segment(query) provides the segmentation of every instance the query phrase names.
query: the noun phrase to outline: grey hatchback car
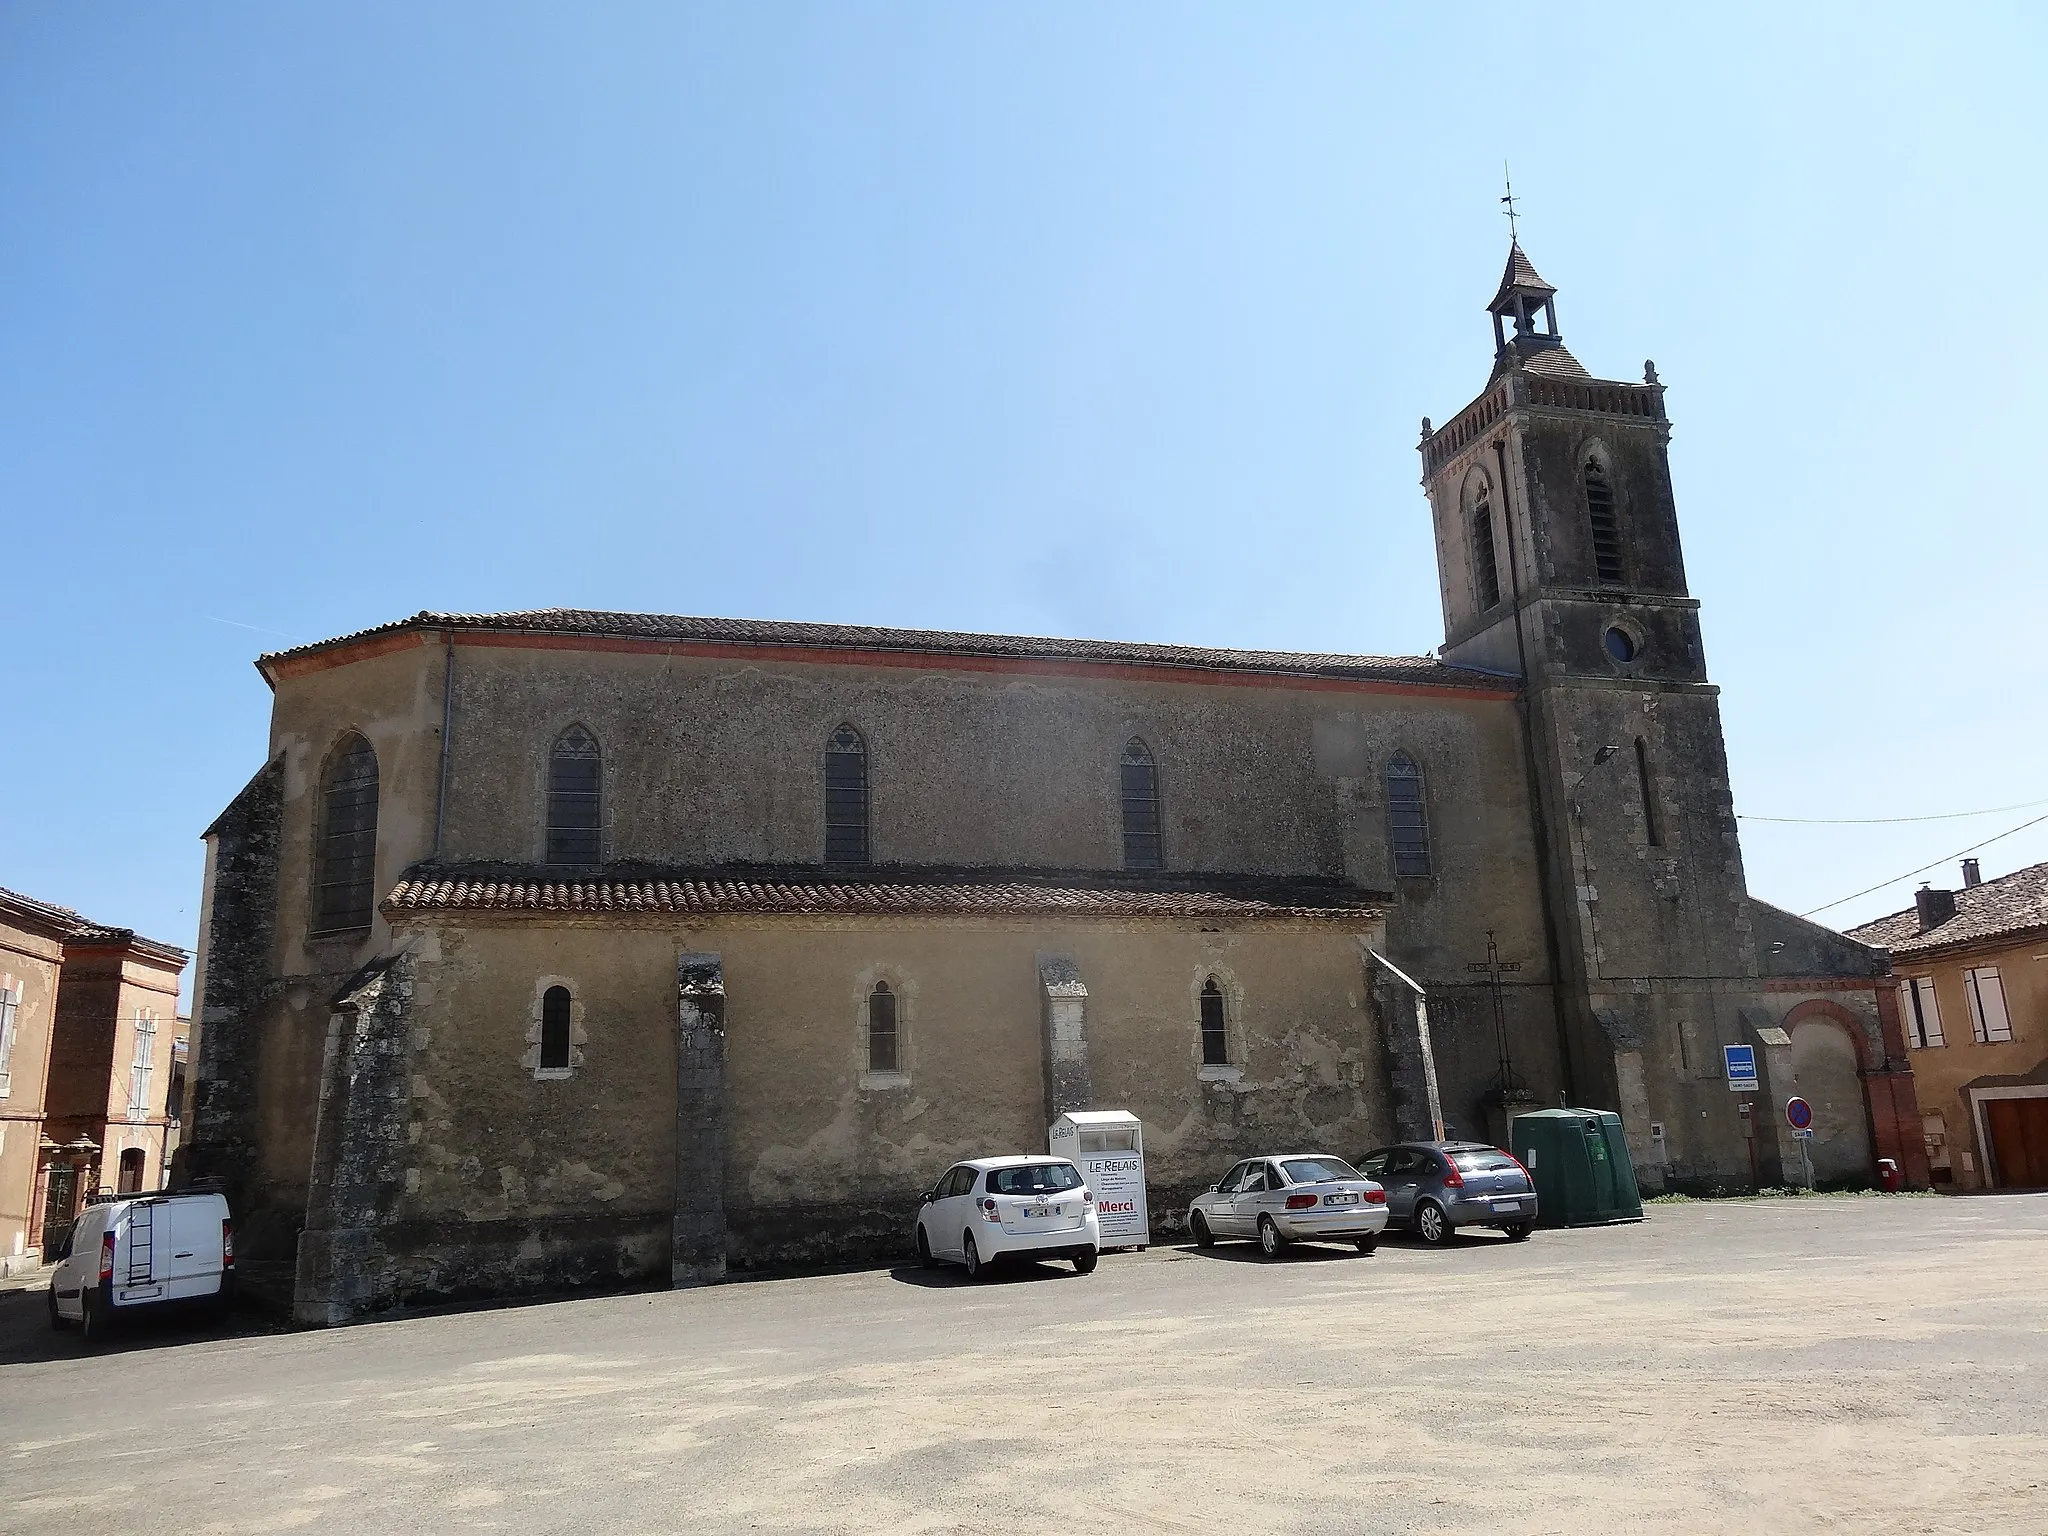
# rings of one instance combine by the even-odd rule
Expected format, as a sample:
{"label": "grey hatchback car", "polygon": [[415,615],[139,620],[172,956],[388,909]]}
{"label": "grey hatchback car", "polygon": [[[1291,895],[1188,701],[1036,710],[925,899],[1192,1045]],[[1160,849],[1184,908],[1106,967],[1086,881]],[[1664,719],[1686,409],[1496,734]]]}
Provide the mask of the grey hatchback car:
{"label": "grey hatchback car", "polygon": [[1385,1186],[1391,1224],[1411,1230],[1427,1244],[1443,1244],[1460,1225],[1497,1227],[1513,1240],[1527,1239],[1535,1225],[1538,1201],[1532,1180],[1520,1161],[1496,1147],[1471,1141],[1412,1142],[1373,1150],[1359,1163],[1363,1173]]}

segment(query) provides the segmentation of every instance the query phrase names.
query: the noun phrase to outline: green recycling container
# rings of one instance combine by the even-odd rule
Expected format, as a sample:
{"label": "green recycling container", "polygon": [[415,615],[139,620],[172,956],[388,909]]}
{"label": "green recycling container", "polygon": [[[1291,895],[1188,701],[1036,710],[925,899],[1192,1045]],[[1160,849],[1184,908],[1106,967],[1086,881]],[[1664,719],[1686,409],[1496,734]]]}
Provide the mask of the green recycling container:
{"label": "green recycling container", "polygon": [[1510,1124],[1510,1150],[1529,1169],[1539,1196],[1539,1224],[1546,1227],[1591,1225],[1643,1219],[1643,1208],[1619,1114],[1605,1110],[1557,1108],[1516,1115]]}

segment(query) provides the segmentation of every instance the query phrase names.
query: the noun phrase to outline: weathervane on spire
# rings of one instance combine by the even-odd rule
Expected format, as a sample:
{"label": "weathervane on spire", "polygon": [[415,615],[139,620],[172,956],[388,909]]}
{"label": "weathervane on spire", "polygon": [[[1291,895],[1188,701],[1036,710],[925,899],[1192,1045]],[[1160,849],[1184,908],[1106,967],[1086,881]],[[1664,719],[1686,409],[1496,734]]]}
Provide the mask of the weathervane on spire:
{"label": "weathervane on spire", "polygon": [[1508,162],[1504,160],[1503,165],[1505,194],[1500,200],[1504,207],[1505,214],[1510,223],[1511,243],[1518,243],[1517,216]]}

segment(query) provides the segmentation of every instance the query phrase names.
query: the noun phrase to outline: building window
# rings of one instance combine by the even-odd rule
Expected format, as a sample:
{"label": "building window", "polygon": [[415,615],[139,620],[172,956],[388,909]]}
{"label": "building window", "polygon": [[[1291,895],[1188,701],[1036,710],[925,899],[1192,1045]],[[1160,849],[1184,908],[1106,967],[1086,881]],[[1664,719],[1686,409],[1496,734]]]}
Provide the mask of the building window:
{"label": "building window", "polygon": [[1906,1033],[1910,1044],[1915,1048],[1941,1047],[1944,1041],[1937,998],[1932,977],[1903,978],[1899,992]]}
{"label": "building window", "polygon": [[1390,843],[1395,876],[1427,876],[1433,874],[1423,780],[1420,768],[1404,753],[1399,753],[1389,762],[1386,772]]}
{"label": "building window", "polygon": [[870,861],[868,755],[862,735],[849,724],[842,724],[830,739],[825,754],[826,863],[837,865],[864,865]]}
{"label": "building window", "polygon": [[1999,971],[1995,966],[1964,970],[1964,983],[1971,1019],[1973,1040],[1979,1043],[2011,1042],[2013,1035]]}
{"label": "building window", "polygon": [[134,1040],[129,1091],[128,1113],[132,1117],[146,1115],[149,1104],[149,1085],[153,1067],[154,1038],[156,1031],[156,1019],[146,1010],[139,1010],[136,1016],[133,1030]]}
{"label": "building window", "polygon": [[866,1028],[867,1040],[867,1071],[874,1073],[892,1073],[900,1070],[898,1000],[886,981],[878,981],[868,999]]}
{"label": "building window", "polygon": [[601,863],[601,755],[597,739],[581,724],[568,727],[554,742],[550,756],[547,804],[546,861],[552,865],[585,866]]}
{"label": "building window", "polygon": [[566,1072],[571,1068],[572,1016],[572,1000],[570,991],[565,987],[557,985],[548,988],[542,996],[540,1049],[538,1067],[541,1072]]}
{"label": "building window", "polygon": [[1135,738],[1126,745],[1120,767],[1120,788],[1124,868],[1134,870],[1155,870],[1163,868],[1163,856],[1157,768],[1153,758],[1143,741]]}
{"label": "building window", "polygon": [[1604,466],[1595,458],[1589,458],[1584,465],[1583,481],[1593,548],[1596,577],[1602,584],[1621,584],[1624,580],[1620,524],[1614,494]]}
{"label": "building window", "polygon": [[1477,603],[1482,612],[1498,605],[1501,596],[1499,575],[1495,546],[1493,518],[1489,492],[1482,486],[1471,514],[1471,533]]}
{"label": "building window", "polygon": [[1212,976],[1205,981],[1200,994],[1200,1020],[1204,1066],[1227,1066],[1229,1059],[1224,995],[1216,979]]}
{"label": "building window", "polygon": [[1653,782],[1644,739],[1639,737],[1635,741],[1635,754],[1639,783],[1639,792],[1648,845],[1655,848],[1662,845],[1662,831],[1655,798]]}
{"label": "building window", "polygon": [[130,1148],[122,1151],[119,1158],[119,1166],[117,1192],[125,1194],[139,1193],[142,1188],[147,1152],[138,1148]]}
{"label": "building window", "polygon": [[7,1097],[11,1091],[11,1054],[14,1047],[20,992],[9,976],[5,985],[0,985],[0,1097]]}
{"label": "building window", "polygon": [[343,932],[369,927],[374,903],[375,858],[379,784],[377,760],[371,746],[360,734],[351,734],[335,748],[323,779],[314,932],[319,933]]}

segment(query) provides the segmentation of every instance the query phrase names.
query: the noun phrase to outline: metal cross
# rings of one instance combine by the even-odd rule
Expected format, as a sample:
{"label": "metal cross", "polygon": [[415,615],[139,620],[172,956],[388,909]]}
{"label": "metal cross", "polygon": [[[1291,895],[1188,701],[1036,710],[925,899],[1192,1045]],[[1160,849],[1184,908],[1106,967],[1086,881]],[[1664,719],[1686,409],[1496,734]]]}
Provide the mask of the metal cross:
{"label": "metal cross", "polygon": [[1504,975],[1516,973],[1521,969],[1521,961],[1503,961],[1500,957],[1493,930],[1487,930],[1487,961],[1468,963],[1467,972],[1484,974],[1489,978],[1496,1029],[1498,1061],[1497,1066],[1498,1086],[1503,1092],[1523,1087],[1512,1067],[1501,980]]}
{"label": "metal cross", "polygon": [[1508,164],[1505,160],[1503,165],[1506,194],[1500,199],[1510,223],[1511,235],[1511,243],[1518,243],[1517,222],[1517,213]]}

